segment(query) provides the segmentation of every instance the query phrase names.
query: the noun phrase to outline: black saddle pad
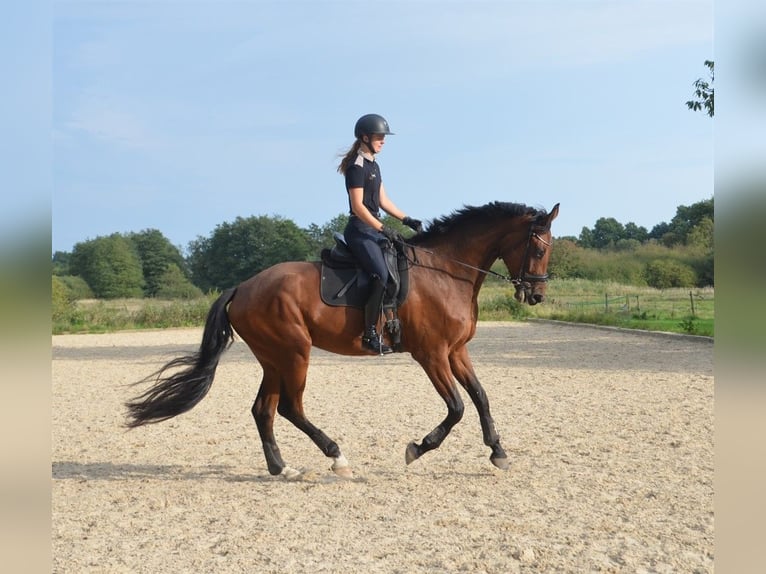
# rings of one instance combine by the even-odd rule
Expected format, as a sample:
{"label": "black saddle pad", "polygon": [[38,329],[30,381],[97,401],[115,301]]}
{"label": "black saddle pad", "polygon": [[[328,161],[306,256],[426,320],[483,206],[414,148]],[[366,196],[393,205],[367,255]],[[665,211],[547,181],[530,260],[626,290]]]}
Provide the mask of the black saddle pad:
{"label": "black saddle pad", "polygon": [[321,265],[321,274],[320,293],[322,301],[327,305],[336,306],[342,306],[363,307],[366,302],[366,293],[361,292],[358,288],[358,271],[356,267],[331,267],[324,263]]}

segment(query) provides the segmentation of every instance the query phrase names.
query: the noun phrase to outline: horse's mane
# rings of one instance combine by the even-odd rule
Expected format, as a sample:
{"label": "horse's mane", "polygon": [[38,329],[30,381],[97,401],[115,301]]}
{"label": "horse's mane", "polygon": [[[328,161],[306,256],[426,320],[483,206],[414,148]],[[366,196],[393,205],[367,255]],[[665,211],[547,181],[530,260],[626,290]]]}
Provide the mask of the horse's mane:
{"label": "horse's mane", "polygon": [[533,208],[523,204],[496,201],[480,206],[466,206],[448,215],[434,219],[429,225],[427,230],[407,240],[416,244],[447,235],[453,229],[469,224],[473,225],[492,222],[526,215],[536,219],[547,214],[546,210]]}

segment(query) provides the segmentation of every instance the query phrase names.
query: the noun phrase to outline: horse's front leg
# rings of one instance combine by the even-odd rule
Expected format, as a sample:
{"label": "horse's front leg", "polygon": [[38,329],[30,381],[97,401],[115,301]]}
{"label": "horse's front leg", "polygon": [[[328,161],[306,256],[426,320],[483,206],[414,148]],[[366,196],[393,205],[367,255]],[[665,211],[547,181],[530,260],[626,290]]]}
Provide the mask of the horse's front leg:
{"label": "horse's front leg", "polygon": [[451,370],[455,377],[471,398],[478,412],[483,434],[484,443],[491,448],[492,452],[490,459],[495,466],[506,471],[509,467],[509,462],[506,454],[500,443],[500,438],[490,413],[489,400],[475,373],[466,347],[464,346],[452,352],[450,359]]}
{"label": "horse's front leg", "polygon": [[447,415],[441,423],[422,439],[420,444],[412,442],[407,446],[405,457],[406,463],[409,464],[427,452],[439,447],[451,430],[462,418],[464,411],[464,405],[454,382],[446,355],[436,358],[430,357],[426,360],[417,359],[426,372],[434,387],[447,405]]}

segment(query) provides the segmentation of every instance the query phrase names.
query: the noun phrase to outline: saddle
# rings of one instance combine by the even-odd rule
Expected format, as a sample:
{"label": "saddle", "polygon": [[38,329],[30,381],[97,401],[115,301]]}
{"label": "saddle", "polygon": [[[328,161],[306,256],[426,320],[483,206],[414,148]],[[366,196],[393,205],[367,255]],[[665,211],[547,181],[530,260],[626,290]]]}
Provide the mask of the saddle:
{"label": "saddle", "polygon": [[[331,248],[324,248],[321,253],[321,271],[320,294],[323,303],[332,306],[347,306],[363,309],[367,300],[368,293],[358,288],[360,276],[365,273],[348,247],[342,234],[336,231],[333,235],[336,244]],[[383,310],[385,318],[385,328],[391,337],[392,346],[396,348],[400,346],[401,333],[398,309],[406,300],[409,290],[409,260],[405,251],[405,246],[386,243],[382,245],[384,257],[389,273],[389,277],[383,299]]]}

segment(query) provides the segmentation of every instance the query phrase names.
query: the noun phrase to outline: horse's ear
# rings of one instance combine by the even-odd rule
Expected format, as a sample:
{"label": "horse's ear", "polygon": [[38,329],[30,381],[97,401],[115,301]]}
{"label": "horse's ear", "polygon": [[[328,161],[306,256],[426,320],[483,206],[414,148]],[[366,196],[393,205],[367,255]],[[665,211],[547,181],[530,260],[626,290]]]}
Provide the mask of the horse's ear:
{"label": "horse's ear", "polygon": [[558,216],[559,212],[559,203],[557,203],[553,208],[549,214],[547,218],[547,222],[549,226],[553,220]]}

